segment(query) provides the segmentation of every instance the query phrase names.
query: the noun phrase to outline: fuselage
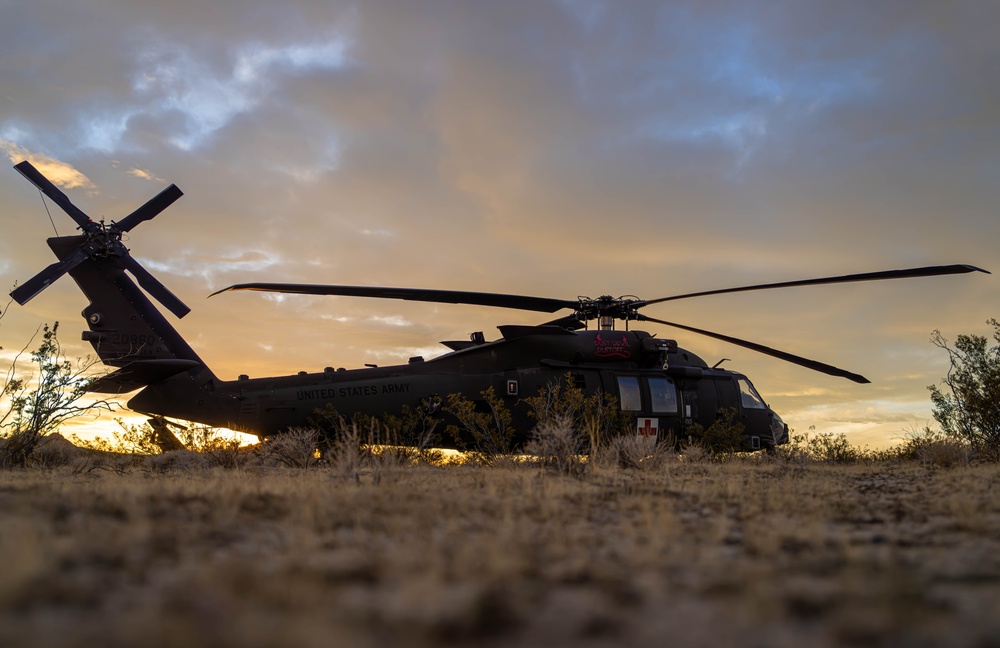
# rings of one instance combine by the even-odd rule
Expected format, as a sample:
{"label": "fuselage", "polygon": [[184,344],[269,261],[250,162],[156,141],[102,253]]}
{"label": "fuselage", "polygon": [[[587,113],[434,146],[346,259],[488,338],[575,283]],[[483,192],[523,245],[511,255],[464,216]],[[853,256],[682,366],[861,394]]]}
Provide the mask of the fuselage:
{"label": "fuselage", "polygon": [[[588,395],[600,391],[613,397],[617,407],[635,418],[636,434],[682,438],[693,425],[709,427],[724,408],[735,410],[746,429],[747,447],[755,449],[785,442],[786,428],[741,373],[709,368],[700,358],[669,340],[657,339],[642,331],[569,331],[552,326],[530,327],[501,327],[502,339],[449,345],[461,348],[433,359],[413,358],[405,365],[351,369],[328,367],[320,371],[277,377],[252,378],[244,375],[235,381],[213,380],[201,387],[205,399],[180,398],[173,390],[174,378],[148,387],[129,401],[129,407],[142,412],[199,421],[269,437],[291,428],[315,425],[320,414],[334,412],[349,420],[356,414],[377,417],[444,402],[452,393],[480,402],[489,389],[512,413],[516,445],[526,440],[535,422],[527,399],[567,379]],[[461,446],[461,440],[439,435],[435,443],[447,447]]]}

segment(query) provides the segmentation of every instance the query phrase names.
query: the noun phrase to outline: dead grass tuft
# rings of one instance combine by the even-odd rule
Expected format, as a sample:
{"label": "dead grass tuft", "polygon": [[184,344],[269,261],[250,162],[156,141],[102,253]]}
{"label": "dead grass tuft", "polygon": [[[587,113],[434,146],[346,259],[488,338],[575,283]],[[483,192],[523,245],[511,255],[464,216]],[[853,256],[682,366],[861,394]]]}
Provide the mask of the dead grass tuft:
{"label": "dead grass tuft", "polygon": [[587,465],[582,454],[585,440],[574,430],[570,417],[556,416],[541,422],[535,429],[529,442],[525,448],[525,452],[536,457],[539,465],[563,475],[578,477],[583,475]]}
{"label": "dead grass tuft", "polygon": [[619,468],[649,471],[659,470],[668,462],[677,458],[671,443],[663,442],[656,443],[651,445],[646,439],[631,435],[614,437],[601,452],[599,462]]}
{"label": "dead grass tuft", "polygon": [[289,430],[282,434],[266,440],[260,449],[260,458],[263,465],[279,465],[294,468],[307,469],[318,465],[320,440],[318,430],[311,428],[297,428]]}

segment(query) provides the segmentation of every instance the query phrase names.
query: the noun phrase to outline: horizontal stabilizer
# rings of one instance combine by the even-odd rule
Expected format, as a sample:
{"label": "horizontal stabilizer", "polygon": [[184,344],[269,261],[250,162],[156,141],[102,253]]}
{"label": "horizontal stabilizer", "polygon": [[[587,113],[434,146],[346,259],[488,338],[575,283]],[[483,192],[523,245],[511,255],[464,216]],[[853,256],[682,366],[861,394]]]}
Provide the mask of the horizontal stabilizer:
{"label": "horizontal stabilizer", "polygon": [[154,359],[135,361],[108,374],[95,379],[88,387],[87,391],[101,393],[123,394],[161,381],[187,370],[202,366],[200,362],[187,359]]}

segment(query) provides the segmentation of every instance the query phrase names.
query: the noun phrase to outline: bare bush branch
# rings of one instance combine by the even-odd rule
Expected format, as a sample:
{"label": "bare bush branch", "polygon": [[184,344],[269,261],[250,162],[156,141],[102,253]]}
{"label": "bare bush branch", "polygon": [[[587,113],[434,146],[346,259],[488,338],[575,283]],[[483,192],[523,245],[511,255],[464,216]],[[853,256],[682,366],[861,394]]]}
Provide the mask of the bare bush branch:
{"label": "bare bush branch", "polygon": [[74,363],[65,357],[57,336],[59,323],[55,322],[50,328],[47,324],[42,327],[42,340],[38,348],[30,353],[32,362],[36,369],[26,377],[19,377],[17,365],[21,352],[15,359],[7,373],[1,396],[8,400],[8,408],[0,418],[0,426],[5,442],[0,452],[0,467],[22,466],[43,437],[59,428],[65,421],[86,414],[97,414],[101,411],[112,411],[116,405],[113,401],[102,399],[90,401],[82,399],[92,378],[92,369],[99,361],[91,357],[80,358]]}

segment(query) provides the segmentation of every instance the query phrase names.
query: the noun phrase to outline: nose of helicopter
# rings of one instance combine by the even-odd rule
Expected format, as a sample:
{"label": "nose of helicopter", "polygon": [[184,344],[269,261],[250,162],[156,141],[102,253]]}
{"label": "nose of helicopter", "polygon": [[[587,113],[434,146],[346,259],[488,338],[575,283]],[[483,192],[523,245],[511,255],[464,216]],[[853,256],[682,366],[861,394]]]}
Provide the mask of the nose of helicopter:
{"label": "nose of helicopter", "polygon": [[770,426],[774,445],[781,445],[788,442],[788,426],[781,418],[778,414],[769,408],[771,419]]}

